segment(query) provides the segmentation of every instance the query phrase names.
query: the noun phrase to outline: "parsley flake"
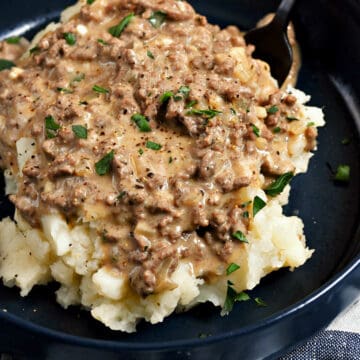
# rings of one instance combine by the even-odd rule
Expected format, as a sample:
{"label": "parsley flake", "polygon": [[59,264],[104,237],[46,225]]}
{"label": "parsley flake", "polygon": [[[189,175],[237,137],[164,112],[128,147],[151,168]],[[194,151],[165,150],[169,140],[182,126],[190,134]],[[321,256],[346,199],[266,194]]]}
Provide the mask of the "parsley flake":
{"label": "parsley flake", "polygon": [[15,63],[11,61],[4,59],[0,59],[0,71],[7,70],[5,69],[10,69],[15,66]]}
{"label": "parsley flake", "polygon": [[280,132],[281,130],[281,128],[280,127],[276,127],[273,129],[273,133],[275,133],[275,134]]}
{"label": "parsley flake", "polygon": [[140,114],[134,114],[131,118],[131,119],[137,126],[141,132],[150,132],[151,130],[151,128],[148,119],[144,116]]}
{"label": "parsley flake", "polygon": [[10,37],[5,40],[7,42],[5,43],[12,44],[19,44],[19,43],[21,39],[21,37],[17,36],[12,36],[14,37]]}
{"label": "parsley flake", "polygon": [[72,46],[76,44],[76,38],[75,34],[74,34],[70,32],[66,32],[68,33],[64,33],[63,36],[65,40],[68,45]]}
{"label": "parsley flake", "polygon": [[242,231],[238,230],[239,231],[234,232],[232,235],[233,238],[241,242],[249,243],[248,242],[248,241],[246,237]]}
{"label": "parsley flake", "polygon": [[279,108],[275,105],[271,106],[271,107],[267,109],[267,113],[270,114],[274,114],[279,111]]}
{"label": "parsley flake", "polygon": [[229,275],[234,272],[240,268],[240,266],[234,263],[232,263],[227,267],[226,271],[226,274]]}
{"label": "parsley flake", "polygon": [[171,91],[167,91],[165,92],[160,96],[159,101],[162,104],[168,101],[169,101],[170,98],[174,96],[173,92]]}
{"label": "parsley flake", "polygon": [[185,107],[187,109],[191,108],[198,103],[197,100],[193,100],[189,102]]}
{"label": "parsley flake", "polygon": [[97,85],[94,85],[92,89],[95,93],[96,92],[100,93],[105,94],[109,93],[109,90]]}
{"label": "parsley flake", "polygon": [[95,164],[95,169],[97,174],[101,176],[105,175],[106,174],[110,171],[111,164],[114,157],[114,150],[112,150],[108,153],[101,159]]}
{"label": "parsley flake", "polygon": [[80,139],[87,139],[88,133],[88,132],[87,128],[81,125],[73,125],[72,128],[72,130],[76,137]]}
{"label": "parsley flake", "polygon": [[37,46],[34,47],[29,50],[29,52],[31,55],[40,51],[40,48]]}
{"label": "parsley flake", "polygon": [[155,58],[153,54],[150,50],[147,50],[147,56],[150,58],[154,60]]}
{"label": "parsley flake", "polygon": [[109,45],[109,43],[104,40],[100,38],[96,40],[98,41],[97,42],[105,46]]}
{"label": "parsley flake", "polygon": [[308,122],[307,125],[307,127],[315,126],[315,123],[313,122]]}
{"label": "parsley flake", "polygon": [[260,137],[260,130],[256,125],[252,124],[252,128],[253,132],[254,133],[256,137]]}
{"label": "parsley flake", "polygon": [[138,152],[140,156],[143,155],[144,152],[143,149],[140,148],[138,151]]}
{"label": "parsley flake", "polygon": [[45,123],[46,137],[49,139],[56,137],[57,133],[57,132],[60,128],[60,126],[59,124],[55,122],[54,118],[50,115],[45,118]]}
{"label": "parsley flake", "polygon": [[134,13],[131,13],[125,17],[121,20],[119,24],[109,28],[108,32],[113,36],[116,37],[120,37],[120,36],[125,29],[129,24],[134,17],[135,17]]}
{"label": "parsley flake", "polygon": [[255,297],[257,298],[254,298],[254,300],[257,305],[262,307],[266,307],[267,305],[267,303],[259,297]]}
{"label": "parsley flake", "polygon": [[156,150],[156,151],[161,149],[162,147],[163,146],[159,144],[151,141],[147,141],[145,145],[148,149]]}
{"label": "parsley flake", "polygon": [[71,90],[72,89],[58,87],[57,90],[59,92],[66,94],[71,94],[75,91]]}
{"label": "parsley flake", "polygon": [[203,116],[208,119],[210,119],[216,116],[217,115],[222,113],[221,111],[210,109],[201,110],[197,109],[192,109],[186,112],[188,113],[185,114],[190,115]]}
{"label": "parsley flake", "polygon": [[348,165],[339,165],[335,174],[334,179],[335,181],[344,182],[349,182],[350,178],[350,166]]}
{"label": "parsley flake", "polygon": [[233,283],[229,281],[228,282],[227,293],[224,305],[223,304],[222,315],[228,314],[233,308],[235,302],[240,301],[246,301],[250,299],[249,295],[244,292],[237,293],[235,289],[232,287]]}
{"label": "parsley flake", "polygon": [[260,197],[256,196],[255,197],[253,203],[253,217],[255,217],[258,212],[263,208],[266,206],[266,202],[261,199]]}
{"label": "parsley flake", "polygon": [[87,0],[87,4],[90,5],[94,3],[96,1],[94,0]]}
{"label": "parsley flake", "polygon": [[280,176],[271,184],[265,189],[265,193],[268,195],[273,197],[281,193],[287,184],[289,183],[293,176],[293,172],[288,172]]}
{"label": "parsley flake", "polygon": [[289,121],[287,122],[298,121],[300,120],[294,116],[286,116],[286,119]]}
{"label": "parsley flake", "polygon": [[154,11],[148,20],[150,23],[154,28],[158,28],[165,22],[167,15],[165,12],[159,11]]}

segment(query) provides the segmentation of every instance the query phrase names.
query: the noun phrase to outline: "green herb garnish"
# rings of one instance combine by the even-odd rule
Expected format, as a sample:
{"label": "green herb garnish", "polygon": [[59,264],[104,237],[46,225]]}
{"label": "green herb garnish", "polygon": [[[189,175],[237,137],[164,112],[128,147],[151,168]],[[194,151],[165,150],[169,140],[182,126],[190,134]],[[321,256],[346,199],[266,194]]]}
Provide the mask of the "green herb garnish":
{"label": "green herb garnish", "polygon": [[299,121],[299,119],[294,116],[286,116],[286,119],[290,122],[295,121]]}
{"label": "green herb garnish", "polygon": [[265,189],[265,193],[268,195],[273,197],[281,193],[287,184],[289,183],[293,176],[293,172],[288,172],[280,176],[271,184]]}
{"label": "green herb garnish", "polygon": [[148,149],[156,150],[156,151],[161,149],[162,147],[163,146],[159,144],[151,141],[147,141],[145,145]]}
{"label": "green herb garnish", "polygon": [[254,298],[254,300],[258,306],[265,307],[267,306],[267,303],[259,297],[255,297],[257,298]]}
{"label": "green herb garnish", "polygon": [[232,286],[233,284],[232,282],[228,281],[227,293],[224,305],[223,304],[222,314],[228,314],[233,308],[235,302],[240,301],[246,301],[250,299],[249,295],[244,292],[237,293],[236,290],[234,290]]}
{"label": "green herb garnish", "polygon": [[49,139],[56,137],[57,133],[57,132],[60,128],[60,126],[59,124],[55,122],[54,118],[50,115],[45,118],[45,123],[46,137]]}
{"label": "green herb garnish", "polygon": [[192,115],[203,116],[207,118],[208,119],[210,119],[216,116],[217,115],[223,113],[220,111],[211,109],[205,110],[192,109],[186,112],[187,115]]}
{"label": "green herb garnish", "polygon": [[234,108],[230,108],[230,111],[232,115],[237,115],[237,114]]}
{"label": "green herb garnish", "polygon": [[7,70],[5,69],[10,69],[15,66],[15,63],[11,61],[4,59],[0,59],[0,71]]}
{"label": "green herb garnish", "polygon": [[350,178],[350,166],[348,165],[339,165],[337,168],[334,178],[335,181],[344,182],[349,182]]}
{"label": "green herb garnish", "polygon": [[309,122],[308,124],[307,122],[307,127],[315,126],[315,123],[313,122]]}
{"label": "green herb garnish", "polygon": [[76,37],[75,34],[74,34],[70,32],[66,32],[68,33],[64,33],[63,36],[67,44],[71,46],[75,45],[76,41]]}
{"label": "green herb garnish", "polygon": [[95,169],[97,174],[101,176],[105,175],[106,174],[110,171],[111,164],[114,157],[114,150],[113,150],[108,153],[101,159],[95,164]]}
{"label": "green herb garnish", "polygon": [[155,58],[153,54],[150,50],[147,50],[147,56],[152,59],[156,59]]}
{"label": "green herb garnish", "polygon": [[253,217],[255,217],[258,212],[263,208],[266,206],[266,202],[261,199],[260,197],[256,196],[255,197],[253,203]]}
{"label": "green herb garnish", "polygon": [[57,90],[59,92],[66,94],[71,94],[75,91],[71,90],[72,89],[58,87]]}
{"label": "green herb garnish", "polygon": [[138,152],[140,156],[143,155],[144,152],[143,149],[140,148],[138,151]]}
{"label": "green herb garnish", "polygon": [[121,191],[119,195],[117,197],[118,200],[122,200],[120,199],[124,198],[125,194],[126,196],[126,191]]}
{"label": "green herb garnish", "polygon": [[166,102],[172,97],[174,96],[174,95],[172,91],[168,91],[164,92],[160,97],[159,100],[161,104],[162,104]]}
{"label": "green herb garnish", "polygon": [[282,130],[281,129],[280,127],[276,127],[273,129],[273,133],[278,133]]}
{"label": "green herb garnish", "polygon": [[87,128],[81,125],[73,125],[72,128],[72,130],[76,137],[80,139],[87,139],[88,132]]}
{"label": "green herb garnish", "polygon": [[170,165],[173,161],[173,158],[174,157],[170,156],[168,161]]}
{"label": "green herb garnish", "polygon": [[275,105],[271,106],[271,107],[267,109],[267,113],[270,114],[274,114],[279,111],[279,108]]}
{"label": "green herb garnish", "polygon": [[193,100],[189,102],[185,107],[186,109],[191,108],[198,103],[197,100]]}
{"label": "green herb garnish", "polygon": [[131,13],[125,17],[121,20],[119,24],[109,28],[108,32],[113,36],[116,37],[120,37],[120,36],[125,29],[129,24],[134,17],[135,17],[134,13]]}
{"label": "green herb garnish", "polygon": [[131,118],[131,119],[137,126],[141,132],[150,132],[151,130],[151,128],[149,122],[146,117],[140,114],[134,114]]}
{"label": "green herb garnish", "polygon": [[94,85],[92,89],[94,91],[100,93],[105,94],[109,93],[109,90],[97,85]]}
{"label": "green herb garnish", "polygon": [[241,242],[248,243],[248,241],[245,235],[240,230],[236,231],[236,232],[232,234],[232,237]]}
{"label": "green herb garnish", "polygon": [[87,0],[87,4],[90,5],[94,3],[96,1],[94,0]]}
{"label": "green herb garnish", "polygon": [[34,47],[29,50],[29,52],[31,55],[35,53],[40,51],[40,48],[37,46]]}
{"label": "green herb garnish", "polygon": [[19,44],[19,43],[21,39],[21,37],[17,36],[12,36],[14,37],[10,37],[5,40],[7,42],[5,43],[12,44]]}
{"label": "green herb garnish", "polygon": [[256,125],[252,124],[252,128],[253,132],[256,136],[256,137],[260,137],[260,130]]}
{"label": "green herb garnish", "polygon": [[234,272],[240,268],[240,266],[234,263],[231,263],[226,270],[226,274],[229,275]]}
{"label": "green herb garnish", "polygon": [[104,40],[100,38],[96,40],[98,41],[97,42],[105,46],[109,45],[109,43]]}
{"label": "green herb garnish", "polygon": [[154,28],[158,28],[165,22],[167,15],[165,12],[159,11],[154,11],[148,20],[150,23]]}
{"label": "green herb garnish", "polygon": [[242,216],[245,218],[249,218],[249,213],[250,212],[246,211],[244,212],[243,212]]}
{"label": "green herb garnish", "polygon": [[189,87],[185,86],[181,86],[178,91],[178,93],[180,93],[183,97],[185,99],[189,96],[190,92],[191,91]]}

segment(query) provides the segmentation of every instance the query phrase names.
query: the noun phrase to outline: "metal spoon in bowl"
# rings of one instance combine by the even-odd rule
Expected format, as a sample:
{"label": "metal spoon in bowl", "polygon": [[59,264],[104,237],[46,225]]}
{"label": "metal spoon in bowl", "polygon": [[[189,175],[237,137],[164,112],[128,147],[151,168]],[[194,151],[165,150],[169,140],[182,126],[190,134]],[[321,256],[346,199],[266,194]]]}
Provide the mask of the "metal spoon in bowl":
{"label": "metal spoon in bowl", "polygon": [[271,73],[274,78],[278,80],[279,87],[281,86],[289,74],[293,60],[293,52],[287,34],[287,29],[290,19],[290,14],[296,0],[282,0],[282,1],[272,21],[267,25],[263,27],[254,29],[246,33],[245,37],[246,43],[255,45],[254,57],[263,60],[269,64],[271,69]]}

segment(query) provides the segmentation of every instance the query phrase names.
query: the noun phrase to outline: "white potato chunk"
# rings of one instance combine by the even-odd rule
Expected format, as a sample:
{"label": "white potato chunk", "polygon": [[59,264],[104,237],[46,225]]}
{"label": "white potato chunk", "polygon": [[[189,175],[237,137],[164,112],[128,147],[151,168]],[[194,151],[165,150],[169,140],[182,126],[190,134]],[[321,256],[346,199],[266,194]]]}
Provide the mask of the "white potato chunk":
{"label": "white potato chunk", "polygon": [[120,273],[114,269],[109,269],[105,267],[101,267],[92,277],[92,279],[96,289],[101,295],[113,300],[120,300],[124,296],[125,292],[125,288],[126,282],[124,276]]}

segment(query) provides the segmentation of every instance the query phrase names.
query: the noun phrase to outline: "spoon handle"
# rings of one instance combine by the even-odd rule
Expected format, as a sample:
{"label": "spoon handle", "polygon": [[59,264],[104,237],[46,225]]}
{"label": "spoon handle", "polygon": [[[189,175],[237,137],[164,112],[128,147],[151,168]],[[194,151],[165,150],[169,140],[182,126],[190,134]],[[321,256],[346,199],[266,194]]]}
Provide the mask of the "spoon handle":
{"label": "spoon handle", "polygon": [[280,4],[275,16],[274,21],[275,23],[276,21],[277,26],[281,27],[283,31],[285,31],[288,25],[290,19],[290,15],[294,5],[295,5],[296,0],[282,0],[281,4]]}

